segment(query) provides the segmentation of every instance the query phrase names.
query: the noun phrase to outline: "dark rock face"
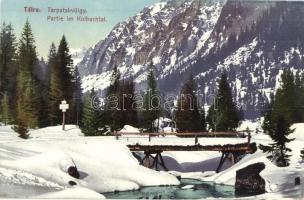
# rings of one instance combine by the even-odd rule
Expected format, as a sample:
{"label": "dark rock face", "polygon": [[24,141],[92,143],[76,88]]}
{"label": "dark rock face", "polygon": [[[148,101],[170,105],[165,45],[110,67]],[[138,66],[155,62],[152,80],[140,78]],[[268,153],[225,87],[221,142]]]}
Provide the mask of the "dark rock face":
{"label": "dark rock face", "polygon": [[301,185],[301,181],[300,177],[296,177],[295,180],[295,186]]}
{"label": "dark rock face", "polygon": [[69,183],[68,181],[69,185],[73,186],[77,185],[77,183],[73,181],[69,181]]}
{"label": "dark rock face", "polygon": [[265,193],[265,181],[259,174],[264,168],[265,170],[265,164],[263,163],[255,163],[237,171],[236,173],[235,192],[237,196],[242,196],[242,194],[246,194],[250,193],[255,194],[260,194]]}
{"label": "dark rock face", "polygon": [[74,166],[70,166],[68,169],[68,174],[73,177],[77,179],[81,178],[80,177],[80,175],[76,167]]}

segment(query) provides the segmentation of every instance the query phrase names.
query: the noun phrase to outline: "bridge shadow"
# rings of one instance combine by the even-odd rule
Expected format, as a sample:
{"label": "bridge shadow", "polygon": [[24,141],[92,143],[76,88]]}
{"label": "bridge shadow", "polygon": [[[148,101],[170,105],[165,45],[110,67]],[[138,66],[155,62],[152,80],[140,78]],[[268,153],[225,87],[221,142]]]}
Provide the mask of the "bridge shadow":
{"label": "bridge shadow", "polygon": [[86,178],[89,174],[85,172],[81,171],[78,171],[80,176],[80,179],[82,179]]}
{"label": "bridge shadow", "polygon": [[[219,164],[221,157],[222,156],[220,156],[210,159],[198,162],[186,162],[180,163],[175,159],[169,156],[165,155],[161,156],[163,157],[164,163],[168,170],[171,171],[176,171],[184,173],[191,172],[197,172],[212,171],[216,171],[217,168]],[[140,152],[137,152],[133,154],[138,161],[140,162],[144,157],[144,153]],[[231,167],[231,163],[229,161],[225,161],[220,171],[222,171],[230,167]],[[163,167],[159,166],[160,171],[161,170],[165,170]]]}
{"label": "bridge shadow", "polygon": [[[168,156],[163,156],[163,158],[167,168],[172,171],[177,171],[185,173],[188,172],[197,172],[212,171],[216,171],[217,168],[221,158],[220,156],[215,158],[210,159],[198,162],[186,162],[180,163],[173,158]],[[221,170],[221,171],[226,169],[230,167],[231,166],[229,162],[226,161],[223,166]]]}

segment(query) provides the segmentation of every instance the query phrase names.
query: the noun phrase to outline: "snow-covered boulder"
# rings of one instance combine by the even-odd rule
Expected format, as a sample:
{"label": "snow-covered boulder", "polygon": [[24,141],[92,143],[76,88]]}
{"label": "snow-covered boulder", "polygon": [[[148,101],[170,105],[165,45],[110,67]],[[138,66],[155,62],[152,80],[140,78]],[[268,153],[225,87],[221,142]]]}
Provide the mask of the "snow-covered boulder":
{"label": "snow-covered boulder", "polygon": [[260,162],[261,163],[255,163],[247,166],[247,167],[240,169],[236,171],[236,180],[235,184],[236,194],[245,194],[249,192],[249,193],[260,194],[265,193],[265,180],[261,177],[259,173],[263,170],[265,169],[265,164]]}
{"label": "snow-covered boulder", "polygon": [[130,125],[126,125],[119,131],[117,132],[122,133],[140,133],[140,130],[139,129],[134,127]]}

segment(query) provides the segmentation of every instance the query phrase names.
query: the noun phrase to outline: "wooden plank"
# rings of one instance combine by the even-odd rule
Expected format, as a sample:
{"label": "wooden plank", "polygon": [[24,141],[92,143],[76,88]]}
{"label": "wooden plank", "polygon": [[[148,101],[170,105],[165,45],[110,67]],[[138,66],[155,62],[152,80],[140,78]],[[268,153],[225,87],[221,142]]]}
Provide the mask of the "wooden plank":
{"label": "wooden plank", "polygon": [[228,152],[235,151],[247,151],[249,150],[248,145],[247,143],[239,143],[241,144],[237,144],[231,145],[232,144],[222,145],[209,145],[203,146],[199,144],[199,145],[182,146],[180,145],[138,145],[140,144],[132,145],[127,145],[131,152],[132,151],[146,151],[144,152],[153,151],[223,151],[230,151]]}
{"label": "wooden plank", "polygon": [[146,132],[140,133],[125,133],[117,132],[115,133],[111,133],[115,136],[131,135],[142,136],[176,136],[195,137],[226,137],[230,136],[231,137],[242,136],[246,137],[245,132],[205,132],[187,133],[144,133]]}

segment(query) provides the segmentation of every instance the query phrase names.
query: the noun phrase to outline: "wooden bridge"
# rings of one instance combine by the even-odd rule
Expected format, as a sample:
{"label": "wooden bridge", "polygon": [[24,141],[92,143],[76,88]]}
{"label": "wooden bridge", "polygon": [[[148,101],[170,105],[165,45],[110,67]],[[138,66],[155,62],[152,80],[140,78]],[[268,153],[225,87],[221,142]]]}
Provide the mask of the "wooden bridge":
{"label": "wooden bridge", "polygon": [[[222,155],[218,166],[216,172],[219,172],[226,159],[230,157],[232,164],[233,164],[239,160],[240,156],[249,153],[253,153],[257,150],[256,143],[250,143],[251,137],[250,131],[243,131],[241,132],[218,132],[184,133],[118,133],[114,133],[114,134],[118,140],[121,135],[134,135],[149,136],[149,143],[153,136],[169,136],[190,137],[194,137],[195,140],[194,145],[187,145],[189,146],[181,145],[143,145],[139,144],[131,145],[127,145],[130,150],[137,159],[140,160],[140,164],[158,170],[160,165],[164,170],[168,171],[162,156],[161,153],[165,151],[217,151],[222,153]],[[202,145],[198,144],[198,137],[243,137],[241,138],[248,137],[247,143],[232,144],[218,145]],[[134,152],[144,152],[144,157],[142,158]],[[149,162],[152,158],[152,164]]]}
{"label": "wooden bridge", "polygon": [[237,152],[241,151],[244,152],[250,150],[250,144],[246,143],[239,143],[241,144],[237,144],[231,145],[232,144],[222,145],[204,145],[204,146],[199,144],[195,145],[190,145],[186,146],[180,145],[142,145],[138,144],[134,145],[127,145],[130,150],[130,151],[134,152],[145,151],[217,151],[224,152],[222,151]]}
{"label": "wooden bridge", "polygon": [[196,132],[190,133],[192,132],[178,133],[155,133],[157,132],[152,133],[144,132],[140,133],[136,132],[114,132],[113,135],[117,137],[119,137],[125,135],[132,135],[149,136],[153,137],[154,136],[170,136],[189,137],[245,137],[253,131],[244,130],[246,131],[224,132]]}

